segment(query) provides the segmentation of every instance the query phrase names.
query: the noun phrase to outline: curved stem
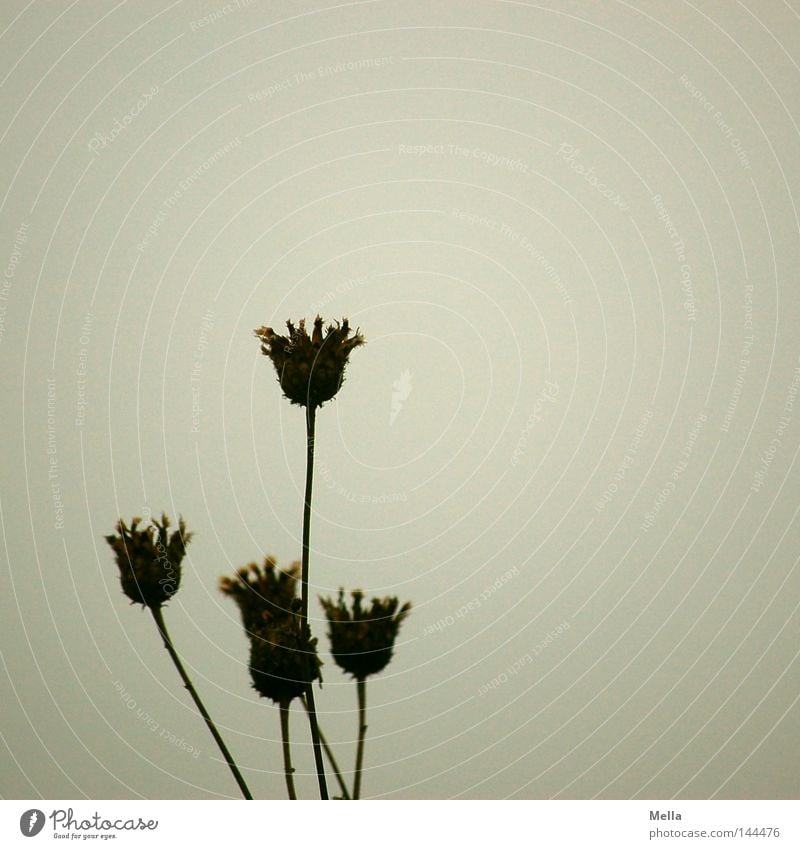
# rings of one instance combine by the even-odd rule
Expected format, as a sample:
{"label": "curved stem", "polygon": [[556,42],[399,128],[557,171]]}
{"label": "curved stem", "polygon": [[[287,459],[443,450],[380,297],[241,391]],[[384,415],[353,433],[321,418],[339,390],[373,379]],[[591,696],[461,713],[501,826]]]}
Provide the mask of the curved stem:
{"label": "curved stem", "polygon": [[[338,764],[335,758],[333,751],[320,727],[318,727],[318,731],[321,744],[335,774],[342,793],[342,799],[346,800],[350,800],[350,795]],[[308,710],[308,705],[303,695],[300,700],[307,712]]]}
{"label": "curved stem", "polygon": [[366,719],[366,682],[365,678],[359,677],[357,683],[359,726],[353,796],[354,801],[360,799],[360,791],[362,774],[365,739],[365,735],[367,730]]}
{"label": "curved stem", "polygon": [[[307,625],[308,619],[309,585],[309,548],[314,455],[315,425],[315,407],[311,403],[306,407],[307,457],[302,540],[301,603],[301,625]],[[321,800],[329,799],[325,776],[313,690],[313,682],[309,682],[306,691],[306,699]]]}
{"label": "curved stem", "polygon": [[219,748],[235,779],[245,799],[252,800],[252,796],[233,758],[217,730],[216,726],[207,711],[184,668],[168,634],[161,607],[150,607],[150,609],[160,633],[165,646],[179,674]]}
{"label": "curved stem", "polygon": [[282,701],[279,706],[283,753],[284,769],[288,794],[290,800],[297,800],[293,777],[294,770],[292,766],[289,736],[289,719],[290,701]]}

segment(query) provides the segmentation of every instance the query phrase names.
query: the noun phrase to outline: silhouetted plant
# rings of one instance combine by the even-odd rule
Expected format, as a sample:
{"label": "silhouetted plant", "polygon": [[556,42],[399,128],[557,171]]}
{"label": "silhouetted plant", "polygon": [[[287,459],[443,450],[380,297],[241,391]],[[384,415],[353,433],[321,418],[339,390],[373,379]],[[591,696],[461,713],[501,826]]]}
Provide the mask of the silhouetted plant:
{"label": "silhouetted plant", "polygon": [[[323,320],[317,315],[311,336],[306,332],[305,321],[287,322],[288,336],[279,335],[267,326],[256,330],[263,354],[271,358],[282,390],[291,403],[306,408],[306,474],[303,515],[302,559],[284,570],[278,569],[274,558],[267,556],[262,567],[254,563],[219,581],[219,589],[237,603],[250,645],[249,666],[254,690],[280,707],[284,770],[289,798],[296,799],[289,734],[289,713],[292,700],[299,698],[308,712],[320,798],[328,798],[322,751],[328,756],[345,800],[351,798],[335,758],[317,723],[313,683],[321,678],[321,663],[309,625],[309,563],[316,410],[339,392],[351,350],[365,343],[358,330],[352,335],[347,319],[323,329]],[[160,522],[153,520],[150,526],[140,528],[141,519],[133,519],[129,528],[120,518],[116,534],[105,537],[115,554],[123,592],[132,601],[150,609],[166,648],[246,799],[252,799],[244,780],[192,684],[169,637],[161,608],[180,588],[183,559],[192,536],[180,518],[177,532],[170,534],[166,514]],[[327,616],[334,662],[356,679],[359,708],[359,727],[353,797],[359,799],[366,727],[366,678],[384,669],[391,659],[399,627],[411,608],[409,602],[400,607],[397,597],[374,599],[368,609],[362,605],[363,592],[354,590],[352,610],[346,606],[342,589],[337,600],[320,599]]]}
{"label": "silhouetted plant", "polygon": [[114,552],[119,571],[123,592],[134,603],[139,603],[149,608],[170,657],[221,752],[245,798],[253,798],[234,760],[186,672],[168,633],[161,608],[177,591],[180,585],[183,559],[187,545],[193,535],[187,532],[182,517],[177,530],[170,537],[168,530],[170,523],[166,515],[162,514],[161,524],[153,519],[150,526],[139,529],[140,518],[134,518],[128,528],[121,518],[117,524],[117,534],[104,537]]}
{"label": "silhouetted plant", "polygon": [[152,609],[169,601],[179,588],[182,574],[182,561],[186,551],[186,546],[194,534],[186,531],[184,522],[180,517],[178,530],[170,536],[168,529],[171,523],[163,513],[161,525],[154,518],[145,529],[138,529],[141,518],[133,518],[129,529],[121,518],[116,525],[117,534],[104,537],[115,553],[123,591],[132,603],[139,603]]}
{"label": "silhouetted plant", "polygon": [[278,334],[270,327],[262,327],[254,331],[261,340],[261,352],[270,358],[276,370],[281,387],[291,403],[313,409],[332,399],[338,392],[344,380],[344,372],[350,353],[354,348],[364,344],[364,340],[357,330],[351,338],[348,320],[344,318],[341,324],[329,325],[323,334],[323,319],[317,315],[311,337],[306,331],[305,320],[301,319],[296,327],[291,321],[287,321],[288,337]]}
{"label": "silhouetted plant", "polygon": [[358,589],[351,593],[353,599],[352,610],[348,609],[344,599],[344,590],[340,589],[337,602],[327,598],[319,598],[328,619],[332,654],[337,665],[356,679],[359,716],[357,752],[353,792],[353,799],[359,799],[363,769],[363,759],[366,729],[366,678],[383,670],[391,660],[395,641],[401,624],[412,607],[407,601],[398,611],[399,602],[398,597],[374,598],[369,609],[362,607],[363,593]]}
{"label": "silhouetted plant", "polygon": [[344,589],[340,589],[337,602],[327,598],[319,598],[328,619],[332,653],[337,665],[356,679],[368,677],[382,671],[391,659],[400,625],[412,608],[408,601],[398,610],[399,602],[398,597],[374,598],[368,610],[361,604],[365,594],[359,590],[352,591],[352,611],[347,607],[344,597]]}
{"label": "silhouetted plant", "polygon": [[[299,614],[300,600],[295,596],[300,563],[295,562],[285,571],[278,569],[274,557],[267,556],[263,569],[254,564],[239,570],[234,578],[222,577],[219,584],[220,591],[234,599],[239,608],[244,628],[250,640],[250,670],[254,689],[262,696],[278,704],[280,712],[284,770],[289,798],[296,799],[289,735],[289,713],[292,700],[303,696],[314,680],[321,680],[320,669],[321,663],[316,651],[317,640],[312,638],[307,622],[303,622]],[[349,795],[332,752],[324,741],[323,744],[345,797]]]}
{"label": "silhouetted plant", "polygon": [[[297,327],[287,320],[288,337],[275,333],[272,328],[263,326],[253,332],[261,341],[261,352],[272,360],[281,388],[291,403],[306,407],[306,478],[304,500],[301,581],[301,619],[304,624],[308,621],[309,579],[309,552],[311,505],[313,476],[316,409],[335,396],[343,383],[345,370],[351,351],[365,342],[357,330],[352,337],[347,318],[335,326],[329,325],[323,333],[323,319],[317,315],[311,337],[307,333],[304,319],[300,320]],[[321,799],[328,798],[314,696],[313,686],[310,682],[305,692]]]}
{"label": "silhouetted plant", "polygon": [[291,611],[296,600],[296,586],[299,578],[300,562],[295,560],[286,570],[277,569],[275,557],[266,556],[263,567],[253,563],[237,571],[234,578],[222,577],[219,583],[220,591],[233,598],[239,608],[245,630],[251,632],[275,616],[286,615]]}

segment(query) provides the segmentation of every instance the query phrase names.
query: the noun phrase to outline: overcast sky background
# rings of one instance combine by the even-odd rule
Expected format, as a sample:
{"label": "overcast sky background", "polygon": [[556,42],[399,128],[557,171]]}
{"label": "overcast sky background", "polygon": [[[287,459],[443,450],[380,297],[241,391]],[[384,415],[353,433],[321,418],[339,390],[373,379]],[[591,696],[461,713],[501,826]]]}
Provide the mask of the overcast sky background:
{"label": "overcast sky background", "polygon": [[[370,682],[364,796],[386,798],[797,798],[800,713],[798,526],[800,425],[800,224],[793,191],[800,183],[800,8],[792,2],[265,2],[139,2],[2,3],[0,27],[0,205],[0,350],[3,396],[0,790],[5,798],[236,798],[236,787],[172,667],[147,612],[127,604],[104,536],[120,517],[181,513],[193,532],[180,592],[165,611],[173,638],[257,798],[284,798],[277,709],[250,689],[246,640],[234,604],[217,592],[218,577],[271,553],[285,566],[299,558],[304,457],[303,411],[285,401],[252,330],[302,317],[349,318],[368,342],[353,354],[343,389],[318,415],[311,597],[346,587],[414,603],[389,668]],[[348,771],[355,755],[355,688],[329,658],[321,607],[311,610],[326,662],[318,704],[324,729]],[[316,794],[306,721],[295,707],[292,724],[300,794]]]}

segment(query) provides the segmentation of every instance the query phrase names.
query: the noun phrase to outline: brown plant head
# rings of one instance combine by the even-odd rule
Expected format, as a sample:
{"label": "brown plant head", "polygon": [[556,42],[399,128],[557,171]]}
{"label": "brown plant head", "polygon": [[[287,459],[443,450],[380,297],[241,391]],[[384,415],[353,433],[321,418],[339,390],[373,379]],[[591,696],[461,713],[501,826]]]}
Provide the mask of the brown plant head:
{"label": "brown plant head", "polygon": [[317,653],[317,639],[311,637],[309,626],[303,623],[298,612],[264,621],[251,635],[250,670],[254,689],[262,696],[280,704],[288,702],[304,693],[311,682],[321,678],[321,662]]}
{"label": "brown plant head", "polygon": [[323,319],[317,315],[311,337],[307,333],[304,319],[300,320],[297,327],[287,320],[288,336],[279,335],[270,327],[262,327],[254,331],[261,341],[261,352],[271,359],[277,373],[278,380],[285,395],[292,403],[314,409],[335,396],[343,383],[345,367],[351,351],[365,342],[357,330],[352,336],[347,318],[328,326],[323,333]]}
{"label": "brown plant head", "polygon": [[123,592],[132,601],[155,609],[171,599],[180,586],[181,576],[181,563],[186,551],[186,546],[194,534],[186,531],[183,519],[179,519],[178,530],[170,535],[168,531],[170,521],[163,513],[161,523],[154,519],[149,526],[139,529],[140,518],[134,518],[128,528],[121,518],[116,525],[117,534],[104,537],[115,553]]}
{"label": "brown plant head", "polygon": [[357,590],[352,592],[353,603],[351,611],[344,601],[344,591],[340,590],[337,602],[327,598],[320,599],[328,619],[332,653],[338,666],[359,680],[384,669],[391,660],[395,641],[401,624],[411,609],[410,603],[406,603],[398,610],[399,602],[396,596],[373,600],[369,610],[362,606],[363,593]]}
{"label": "brown plant head", "polygon": [[252,563],[248,566],[238,570],[233,578],[225,576],[220,579],[219,586],[220,591],[234,599],[239,609],[245,630],[252,633],[271,620],[285,616],[294,611],[296,599],[296,588],[300,571],[300,562],[294,562],[285,570],[277,569],[275,557],[267,556],[262,567]]}

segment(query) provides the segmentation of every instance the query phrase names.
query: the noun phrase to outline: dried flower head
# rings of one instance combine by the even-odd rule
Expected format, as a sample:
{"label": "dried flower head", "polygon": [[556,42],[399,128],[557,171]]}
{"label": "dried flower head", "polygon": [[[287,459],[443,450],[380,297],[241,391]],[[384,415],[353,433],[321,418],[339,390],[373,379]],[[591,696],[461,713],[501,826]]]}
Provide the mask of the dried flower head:
{"label": "dried flower head", "polygon": [[370,610],[362,607],[363,592],[357,590],[352,592],[353,601],[352,612],[347,608],[344,598],[344,591],[340,590],[338,600],[320,598],[328,619],[332,653],[338,666],[359,680],[381,671],[391,660],[395,641],[400,625],[411,609],[410,603],[406,603],[398,610],[398,597],[374,598]]}
{"label": "dried flower head", "polygon": [[317,639],[311,637],[309,628],[297,613],[291,613],[262,623],[251,635],[250,669],[254,689],[263,697],[268,698],[277,703],[286,703],[303,694],[311,682],[321,678],[320,670],[321,662],[317,653]]}
{"label": "dried flower head", "polygon": [[306,331],[304,319],[300,320],[297,328],[291,321],[287,321],[289,336],[278,335],[271,327],[261,327],[254,332],[261,340],[261,352],[272,360],[283,392],[292,403],[313,408],[321,405],[335,396],[343,382],[345,367],[352,349],[365,343],[358,331],[351,337],[351,330],[346,318],[335,326],[329,325],[323,334],[323,319],[317,315],[311,337]]}
{"label": "dried flower head", "polygon": [[266,556],[263,568],[252,563],[248,566],[238,570],[234,578],[222,577],[219,583],[220,591],[233,598],[239,608],[245,630],[253,633],[268,620],[287,615],[294,610],[296,600],[296,586],[299,578],[300,568],[299,562],[293,562],[287,570],[277,569],[275,557]]}
{"label": "dried flower head", "polygon": [[179,519],[178,530],[170,535],[167,530],[171,522],[163,513],[161,523],[153,518],[150,525],[140,530],[137,525],[143,520],[139,518],[133,518],[129,529],[121,518],[116,526],[117,534],[105,536],[106,540],[115,553],[123,591],[132,602],[155,608],[170,600],[180,586],[181,574],[181,563],[186,551],[186,546],[194,534],[186,531],[183,519]]}

